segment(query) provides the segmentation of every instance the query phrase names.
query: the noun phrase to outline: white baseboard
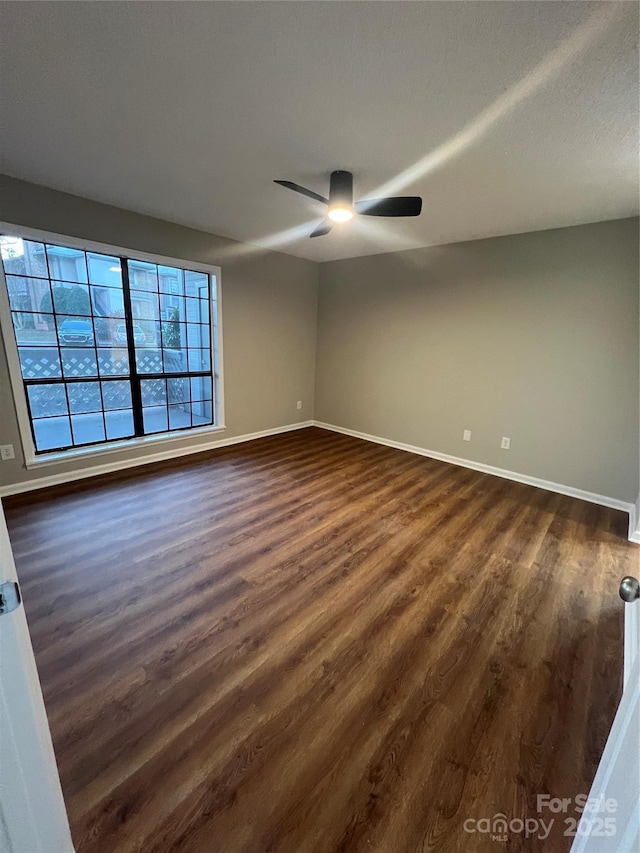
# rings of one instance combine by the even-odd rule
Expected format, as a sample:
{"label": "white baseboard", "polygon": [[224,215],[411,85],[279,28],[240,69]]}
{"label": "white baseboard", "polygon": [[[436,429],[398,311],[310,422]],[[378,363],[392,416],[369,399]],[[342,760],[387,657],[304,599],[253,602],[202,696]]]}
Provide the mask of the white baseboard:
{"label": "white baseboard", "polygon": [[233,437],[217,439],[204,443],[184,446],[147,455],[133,459],[121,460],[115,460],[111,462],[79,469],[54,474],[0,487],[0,498],[74,481],[151,463],[161,461],[254,440],[308,427],[313,425],[313,421],[306,421],[298,423],[291,424]]}
{"label": "white baseboard", "polygon": [[[318,421],[314,421],[314,426],[365,440],[474,470],[579,499],[607,507],[623,511],[635,516],[635,508],[634,504],[550,481],[466,459],[457,457],[420,447],[403,443]],[[640,538],[632,540],[630,527],[630,540],[640,542]]]}

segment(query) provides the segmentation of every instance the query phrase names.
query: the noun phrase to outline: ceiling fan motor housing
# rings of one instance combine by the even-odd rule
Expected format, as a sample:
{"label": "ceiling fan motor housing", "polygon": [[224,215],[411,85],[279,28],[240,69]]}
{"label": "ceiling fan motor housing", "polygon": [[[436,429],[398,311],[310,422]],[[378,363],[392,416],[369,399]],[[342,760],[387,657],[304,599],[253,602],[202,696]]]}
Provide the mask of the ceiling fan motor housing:
{"label": "ceiling fan motor housing", "polygon": [[351,207],[353,202],[353,176],[351,172],[340,170],[336,170],[331,173],[330,180],[329,203],[330,207],[343,205]]}

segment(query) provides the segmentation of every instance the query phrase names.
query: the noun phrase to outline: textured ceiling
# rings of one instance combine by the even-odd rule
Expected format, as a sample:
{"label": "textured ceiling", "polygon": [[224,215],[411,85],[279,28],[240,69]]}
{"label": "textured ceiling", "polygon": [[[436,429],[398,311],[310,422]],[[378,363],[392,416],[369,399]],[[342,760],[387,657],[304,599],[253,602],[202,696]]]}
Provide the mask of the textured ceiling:
{"label": "textured ceiling", "polygon": [[[2,169],[6,174],[107,203],[318,260],[325,260],[628,216],[638,211],[638,5],[632,2],[507,2],[49,2],[0,3]],[[305,237],[322,214],[318,204],[274,185],[273,178],[294,180],[324,194],[331,169],[353,170],[357,197],[382,189],[424,196],[423,216],[410,220],[359,219],[313,241]]]}

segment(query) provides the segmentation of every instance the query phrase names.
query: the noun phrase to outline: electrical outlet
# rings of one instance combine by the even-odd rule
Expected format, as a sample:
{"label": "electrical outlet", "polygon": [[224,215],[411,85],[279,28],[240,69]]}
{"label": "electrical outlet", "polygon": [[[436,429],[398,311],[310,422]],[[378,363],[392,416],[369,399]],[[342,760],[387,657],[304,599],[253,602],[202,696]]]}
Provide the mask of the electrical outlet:
{"label": "electrical outlet", "polygon": [[297,409],[300,410],[302,409],[302,401],[297,401]]}
{"label": "electrical outlet", "polygon": [[501,444],[501,449],[509,450],[510,448],[510,437],[502,437]]}
{"label": "electrical outlet", "polygon": [[15,458],[14,448],[12,444],[0,446],[0,458],[4,461],[10,460]]}
{"label": "electrical outlet", "polygon": [[471,430],[465,429],[463,433],[463,440],[469,442],[471,441]]}

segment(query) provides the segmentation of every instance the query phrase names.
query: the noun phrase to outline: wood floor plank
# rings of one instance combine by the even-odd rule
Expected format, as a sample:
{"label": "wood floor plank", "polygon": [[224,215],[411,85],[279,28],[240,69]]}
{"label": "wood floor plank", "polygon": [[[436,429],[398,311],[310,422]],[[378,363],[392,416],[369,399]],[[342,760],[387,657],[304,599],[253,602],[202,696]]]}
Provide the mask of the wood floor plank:
{"label": "wood floor plank", "polygon": [[[536,817],[537,794],[571,798],[588,791],[621,693],[623,607],[616,594],[620,576],[638,573],[640,549],[625,541],[623,513],[311,427],[304,430],[7,499],[6,511],[77,853],[266,853],[484,851],[497,849],[490,836],[464,830],[467,819]],[[570,842],[559,819],[546,840],[512,833],[507,850],[568,852]]]}

